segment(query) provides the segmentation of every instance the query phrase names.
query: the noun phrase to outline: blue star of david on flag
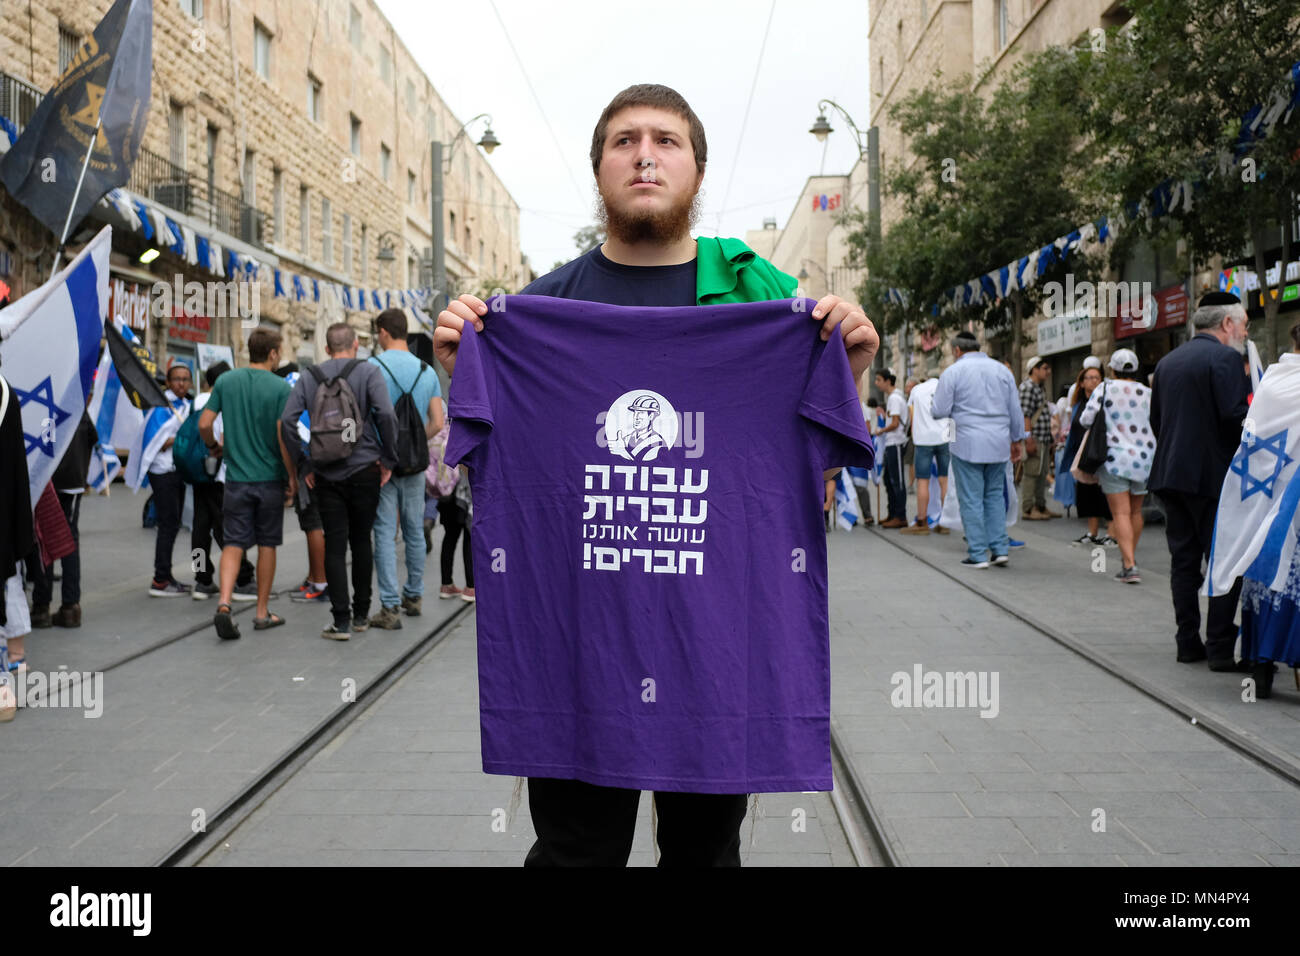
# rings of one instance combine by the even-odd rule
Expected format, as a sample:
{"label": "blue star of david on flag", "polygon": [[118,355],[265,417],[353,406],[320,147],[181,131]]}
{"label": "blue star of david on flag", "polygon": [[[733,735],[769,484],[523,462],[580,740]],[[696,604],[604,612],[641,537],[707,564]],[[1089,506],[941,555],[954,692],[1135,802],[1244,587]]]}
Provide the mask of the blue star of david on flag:
{"label": "blue star of david on flag", "polygon": [[53,435],[59,426],[70,417],[70,413],[57,406],[53,393],[52,375],[47,377],[34,388],[26,391],[15,386],[14,391],[18,396],[21,407],[25,407],[33,401],[46,408],[48,413],[45,418],[41,434],[31,435],[24,431],[23,435],[26,443],[25,453],[30,454],[34,448],[38,448],[48,457],[53,458],[53,441],[45,438],[46,434]]}
{"label": "blue star of david on flag", "polygon": [[[1253,434],[1249,439],[1244,440],[1230,467],[1231,472],[1241,476],[1241,500],[1245,501],[1255,493],[1262,492],[1269,498],[1273,497],[1274,486],[1283,471],[1293,460],[1285,451],[1287,441],[1288,429],[1283,430],[1265,439]],[[1274,456],[1272,471],[1262,478],[1255,477],[1250,470],[1250,457],[1259,453],[1267,453]]]}

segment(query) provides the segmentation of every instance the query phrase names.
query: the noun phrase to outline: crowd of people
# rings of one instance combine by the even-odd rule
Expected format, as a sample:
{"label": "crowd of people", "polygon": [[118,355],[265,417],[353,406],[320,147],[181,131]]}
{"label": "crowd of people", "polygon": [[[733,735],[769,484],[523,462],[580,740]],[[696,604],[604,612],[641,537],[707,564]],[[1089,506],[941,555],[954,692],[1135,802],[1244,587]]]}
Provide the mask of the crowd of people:
{"label": "crowd of people", "polygon": [[[1283,394],[1282,381],[1300,362],[1300,324],[1292,330],[1297,354],[1282,355],[1253,394],[1247,363],[1248,315],[1238,299],[1227,293],[1208,293],[1192,315],[1193,337],[1161,360],[1144,383],[1138,356],[1128,348],[1118,348],[1104,365],[1096,355],[1086,358],[1074,381],[1051,403],[1044,390],[1050,366],[1038,356],[1030,357],[1018,387],[1009,366],[982,353],[974,335],[960,332],[951,343],[956,361],[934,380],[909,380],[906,400],[897,394],[893,370],[878,372],[874,381],[886,404],[871,398],[863,411],[883,453],[883,482],[888,492],[888,514],[879,526],[909,534],[948,533],[944,518],[930,519],[929,476],[934,461],[945,499],[951,484],[967,549],[961,565],[975,569],[1009,565],[1013,541],[1007,530],[1013,466],[1019,464],[1019,518],[1044,521],[1059,517],[1047,504],[1048,494],[1088,523],[1074,544],[1117,548],[1122,562],[1113,579],[1129,585],[1142,582],[1137,558],[1144,525],[1143,508],[1150,491],[1158,495],[1171,559],[1170,584],[1176,624],[1176,660],[1187,664],[1207,660],[1211,671],[1254,672],[1259,696],[1270,696],[1275,663],[1300,664],[1300,566],[1289,580],[1285,565],[1266,582],[1245,576],[1251,601],[1242,604],[1242,659],[1236,660],[1237,613],[1245,566],[1210,592],[1206,637],[1202,642],[1199,598],[1214,544],[1221,497],[1232,498],[1225,480],[1243,438],[1243,422]],[[915,458],[917,517],[907,521],[903,447],[910,439]],[[1275,392],[1263,406],[1251,403]]]}
{"label": "crowd of people", "polygon": [[[471,495],[463,469],[448,469],[443,459],[449,428],[436,370],[409,351],[406,313],[390,308],[374,319],[376,354],[360,360],[355,330],[342,322],[326,332],[327,361],[304,368],[282,359],[280,334],[260,327],[248,335],[248,367],[233,369],[223,360],[205,369],[197,396],[188,366],[175,361],[160,381],[167,403],[145,415],[140,451],[124,473],[128,486],[149,491],[145,523],[154,527],[153,573],[146,593],[152,598],[218,599],[213,626],[223,640],[242,636],[232,614],[233,602],[257,602],[251,626],[258,631],[284,625],[284,616],[270,609],[286,510],[291,505],[306,539],[308,575],[289,595],[295,603],[329,605],[322,637],[340,641],[368,628],[401,629],[403,617],[422,614],[425,562],[433,547],[432,530],[440,517],[446,530],[441,548],[439,599],[475,600],[470,542]],[[85,415],[35,511],[33,542],[20,557],[25,572],[6,581],[3,666],[12,674],[27,667],[24,640],[33,629],[82,626],[79,525],[80,505],[98,438],[89,414]],[[173,555],[189,491],[192,497],[190,584],[177,580]],[[458,542],[462,546],[464,587],[454,583],[454,558]],[[399,580],[396,549],[399,536],[404,548],[404,580]],[[54,584],[61,578],[61,604],[53,610]],[[372,616],[372,578],[377,581],[378,605]],[[13,718],[13,708],[0,706],[0,719]],[[31,588],[30,607],[23,586]]]}

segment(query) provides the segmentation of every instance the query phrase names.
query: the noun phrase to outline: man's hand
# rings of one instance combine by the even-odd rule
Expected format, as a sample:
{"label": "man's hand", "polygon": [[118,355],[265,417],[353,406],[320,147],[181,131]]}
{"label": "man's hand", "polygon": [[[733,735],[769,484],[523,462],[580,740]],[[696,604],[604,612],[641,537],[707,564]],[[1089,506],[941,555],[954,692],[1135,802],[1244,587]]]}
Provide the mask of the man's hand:
{"label": "man's hand", "polygon": [[286,486],[285,506],[289,507],[293,506],[297,493],[297,479],[295,475],[290,474]]}
{"label": "man's hand", "polygon": [[309,472],[304,477],[304,482],[309,490],[314,490],[315,484],[315,476],[314,472]]}
{"label": "man's hand", "polygon": [[485,303],[473,295],[463,294],[456,300],[449,303],[447,308],[439,313],[433,341],[435,356],[449,375],[453,374],[456,355],[465,321],[470,321],[480,333],[484,328],[482,318],[488,312]]}
{"label": "man's hand", "polygon": [[1038,452],[1038,445],[1036,439],[1031,436],[1026,441],[1026,450],[1029,456],[1035,456]]}
{"label": "man's hand", "polygon": [[828,295],[819,300],[812,313],[812,317],[823,320],[821,335],[822,341],[827,341],[838,324],[841,328],[854,380],[858,381],[870,365],[880,345],[879,337],[873,325],[860,307],[845,301],[834,295]]}
{"label": "man's hand", "polygon": [[380,463],[381,487],[383,487],[389,481],[392,475],[392,471],[381,464]]}
{"label": "man's hand", "polygon": [[1020,441],[1011,442],[1010,450],[1011,460],[1013,464],[1021,461],[1024,456],[1024,443]]}

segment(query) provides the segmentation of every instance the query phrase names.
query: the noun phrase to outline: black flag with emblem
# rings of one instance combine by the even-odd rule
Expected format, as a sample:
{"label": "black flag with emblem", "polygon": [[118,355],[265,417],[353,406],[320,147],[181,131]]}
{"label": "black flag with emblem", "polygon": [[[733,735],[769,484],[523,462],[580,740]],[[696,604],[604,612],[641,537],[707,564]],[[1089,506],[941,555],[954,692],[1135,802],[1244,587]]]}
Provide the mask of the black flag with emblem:
{"label": "black flag with emblem", "polygon": [[[144,133],[151,98],[152,0],[116,0],[51,90],[43,98],[33,116],[10,150],[0,160],[0,183],[58,237],[62,234],[82,168],[86,164],[84,181],[71,216],[73,229],[108,191],[127,182]],[[92,136],[96,142],[86,162]]]}
{"label": "black flag with emblem", "polygon": [[111,321],[105,323],[104,330],[110,354],[123,388],[133,405],[140,409],[165,406],[169,404],[163,391],[155,379],[158,368],[149,349],[137,339],[127,341]]}

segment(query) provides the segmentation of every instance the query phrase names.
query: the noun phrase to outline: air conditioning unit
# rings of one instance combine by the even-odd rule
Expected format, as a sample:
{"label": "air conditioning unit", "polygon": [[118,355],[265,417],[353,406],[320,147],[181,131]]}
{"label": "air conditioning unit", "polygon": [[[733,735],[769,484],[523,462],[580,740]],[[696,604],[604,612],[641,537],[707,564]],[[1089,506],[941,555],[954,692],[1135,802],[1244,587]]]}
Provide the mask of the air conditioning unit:
{"label": "air conditioning unit", "polygon": [[189,213],[194,195],[193,187],[188,182],[167,182],[155,184],[152,190],[152,198],[162,204],[183,213]]}
{"label": "air conditioning unit", "polygon": [[265,217],[261,211],[251,207],[241,207],[239,238],[246,243],[261,245],[263,226]]}

